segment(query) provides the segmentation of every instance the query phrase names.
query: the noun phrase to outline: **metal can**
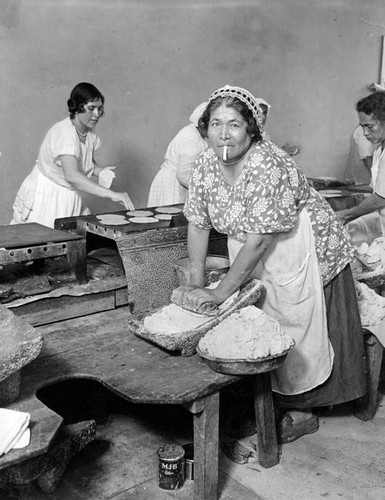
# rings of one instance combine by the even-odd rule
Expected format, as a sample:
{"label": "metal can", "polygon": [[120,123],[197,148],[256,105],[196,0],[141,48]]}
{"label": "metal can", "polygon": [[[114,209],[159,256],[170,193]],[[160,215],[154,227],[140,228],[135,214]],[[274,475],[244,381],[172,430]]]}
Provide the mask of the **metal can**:
{"label": "metal can", "polygon": [[159,460],[159,487],[163,489],[170,490],[181,488],[185,481],[185,459],[184,461],[185,452],[182,446],[171,444],[165,444],[158,449],[157,453]]}
{"label": "metal can", "polygon": [[189,480],[193,480],[194,478],[194,443],[190,443],[183,445],[183,446],[185,453],[185,478]]}

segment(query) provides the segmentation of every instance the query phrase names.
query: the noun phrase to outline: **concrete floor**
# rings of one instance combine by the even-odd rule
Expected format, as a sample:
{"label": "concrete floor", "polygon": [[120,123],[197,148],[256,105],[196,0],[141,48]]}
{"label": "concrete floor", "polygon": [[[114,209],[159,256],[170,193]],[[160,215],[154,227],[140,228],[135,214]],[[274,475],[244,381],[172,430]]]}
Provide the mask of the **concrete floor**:
{"label": "concrete floor", "polygon": [[[178,407],[128,404],[108,394],[99,408],[86,402],[80,390],[75,397],[70,387],[65,393],[58,394],[51,400],[51,406],[61,413],[68,423],[72,420],[95,418],[98,422],[97,438],[76,456],[71,461],[57,490],[51,494],[44,494],[35,483],[20,491],[0,491],[0,498],[4,500],[15,498],[34,500],[79,500],[127,499],[144,500],[193,499],[193,481],[187,481],[180,490],[172,491],[161,490],[158,486],[157,472],[158,462],[156,451],[158,447],[167,442],[184,444],[192,441],[192,415]],[[312,500],[316,499],[341,500],[385,500],[385,396],[379,393],[379,406],[375,418],[368,422],[363,422],[353,416],[350,405],[340,406],[320,414],[320,428],[318,432],[283,446],[279,465],[265,470],[256,463],[237,465],[220,453],[220,474],[219,499],[224,500]],[[70,407],[77,407],[76,414],[67,411]],[[380,388],[384,392],[385,385],[383,376]]]}

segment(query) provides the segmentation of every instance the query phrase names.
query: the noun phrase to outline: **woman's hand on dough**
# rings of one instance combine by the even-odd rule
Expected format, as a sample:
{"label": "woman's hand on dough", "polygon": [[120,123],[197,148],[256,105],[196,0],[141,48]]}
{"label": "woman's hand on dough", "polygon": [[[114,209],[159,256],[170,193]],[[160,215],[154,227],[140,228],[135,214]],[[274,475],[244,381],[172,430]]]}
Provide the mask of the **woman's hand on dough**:
{"label": "woman's hand on dough", "polygon": [[182,286],[173,291],[172,296],[172,301],[181,307],[187,305],[195,309],[199,308],[203,304],[209,302],[213,302],[217,304],[221,303],[214,289],[209,289],[191,285]]}

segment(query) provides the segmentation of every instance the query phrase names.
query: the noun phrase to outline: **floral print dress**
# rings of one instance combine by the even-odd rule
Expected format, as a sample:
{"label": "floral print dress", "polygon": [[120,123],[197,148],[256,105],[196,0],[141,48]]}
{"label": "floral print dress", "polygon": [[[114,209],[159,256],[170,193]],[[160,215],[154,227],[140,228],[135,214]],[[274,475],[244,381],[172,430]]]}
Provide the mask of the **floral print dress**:
{"label": "floral print dress", "polygon": [[247,164],[233,186],[229,185],[221,173],[218,157],[212,149],[207,150],[198,156],[190,180],[189,193],[184,212],[190,223],[202,229],[214,229],[220,233],[227,234],[244,243],[247,233],[261,234],[289,232],[295,225],[299,214],[305,206],[309,214],[315,239],[316,251],[324,286],[353,260],[354,250],[342,225],[325,199],[309,185],[304,174],[296,165],[290,156],[272,142],[264,140],[252,146]]}
{"label": "floral print dress", "polygon": [[327,202],[308,184],[304,175],[287,154],[270,141],[264,140],[252,146],[245,166],[232,187],[223,177],[217,156],[211,148],[198,156],[190,180],[189,193],[184,212],[190,224],[205,230],[213,229],[228,235],[228,244],[230,263],[234,260],[245,242],[248,233],[259,234],[274,234],[275,238],[250,276],[262,280],[266,293],[260,308],[281,323],[282,328],[295,340],[295,348],[290,351],[284,364],[272,373],[272,387],[275,392],[286,395],[302,394],[319,386],[328,379],[332,371],[334,359],[334,352],[328,336],[327,314],[323,287],[349,263],[353,255],[353,249],[341,224]]}

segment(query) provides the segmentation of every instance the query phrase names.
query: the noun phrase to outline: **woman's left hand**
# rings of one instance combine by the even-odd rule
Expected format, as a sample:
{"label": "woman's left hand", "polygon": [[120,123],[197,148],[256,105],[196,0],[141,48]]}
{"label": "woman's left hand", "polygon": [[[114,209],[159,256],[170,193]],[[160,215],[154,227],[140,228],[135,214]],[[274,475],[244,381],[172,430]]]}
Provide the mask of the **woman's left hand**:
{"label": "woman's left hand", "polygon": [[348,218],[349,210],[349,209],[346,209],[336,212],[336,215],[343,225],[344,225],[349,222],[349,216]]}

